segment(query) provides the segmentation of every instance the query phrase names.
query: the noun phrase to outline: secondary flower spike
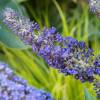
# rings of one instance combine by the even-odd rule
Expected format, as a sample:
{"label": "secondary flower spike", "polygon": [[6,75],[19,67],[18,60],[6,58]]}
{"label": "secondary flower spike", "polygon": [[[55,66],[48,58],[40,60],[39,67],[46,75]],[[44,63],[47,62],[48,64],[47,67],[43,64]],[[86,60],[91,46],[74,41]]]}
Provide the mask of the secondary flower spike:
{"label": "secondary flower spike", "polygon": [[89,4],[90,10],[99,17],[100,17],[100,0],[88,0]]}
{"label": "secondary flower spike", "polygon": [[94,80],[94,75],[100,75],[100,74],[97,73],[100,72],[100,67],[95,67],[97,66],[95,62],[93,50],[89,48],[88,47],[83,41],[78,41],[71,37],[62,37],[59,32],[58,33],[55,27],[48,28],[44,27],[43,29],[40,29],[38,24],[34,22],[32,22],[27,18],[23,16],[21,16],[11,8],[5,8],[7,9],[3,10],[2,17],[3,22],[18,36],[23,40],[25,44],[31,45],[33,50],[37,55],[42,57],[47,63],[49,65],[54,68],[58,69],[58,70],[66,75],[72,75],[77,79],[81,80],[83,82],[90,81],[88,82],[93,82]]}
{"label": "secondary flower spike", "polygon": [[0,62],[0,100],[54,100],[49,93],[44,92],[46,91],[41,90],[37,90],[36,88],[29,86],[28,86],[27,82],[19,77],[17,77],[9,67],[7,64]]}

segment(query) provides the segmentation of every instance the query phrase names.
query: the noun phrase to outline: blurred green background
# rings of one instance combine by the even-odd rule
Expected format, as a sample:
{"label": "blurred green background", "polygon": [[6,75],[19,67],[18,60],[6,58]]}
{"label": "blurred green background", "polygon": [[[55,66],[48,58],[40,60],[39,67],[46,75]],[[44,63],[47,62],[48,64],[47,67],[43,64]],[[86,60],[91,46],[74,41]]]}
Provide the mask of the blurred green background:
{"label": "blurred green background", "polygon": [[[34,53],[32,52],[30,47],[26,47],[20,40],[18,37],[16,37],[0,20],[0,60],[5,62],[9,64],[12,68],[16,74],[22,77],[27,80],[29,84],[34,86],[37,88],[41,88],[45,90],[50,92],[55,99],[56,100],[97,100],[96,97],[92,84],[88,83],[83,83],[83,84],[79,81],[75,80],[73,77],[65,76],[54,69],[48,66],[43,59],[39,57]],[[71,36],[75,38],[80,41],[81,40],[82,42],[82,40],[86,42],[88,46],[94,49],[95,55],[100,54],[100,32],[99,34],[100,26],[100,19],[98,18],[94,15],[89,12],[89,9],[88,4],[86,0],[0,0],[0,11],[6,7],[10,7],[15,9],[21,14],[28,17],[32,20],[36,21],[41,27],[46,26],[48,27],[55,26],[60,33],[64,36]]]}

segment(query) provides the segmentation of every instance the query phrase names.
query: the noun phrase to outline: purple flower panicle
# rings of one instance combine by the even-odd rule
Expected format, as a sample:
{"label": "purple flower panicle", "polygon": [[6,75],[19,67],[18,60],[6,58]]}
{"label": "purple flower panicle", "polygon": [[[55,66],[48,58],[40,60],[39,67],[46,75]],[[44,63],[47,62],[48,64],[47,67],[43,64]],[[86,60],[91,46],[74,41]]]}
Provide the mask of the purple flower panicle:
{"label": "purple flower panicle", "polygon": [[[44,58],[44,59],[47,63],[49,65],[60,70],[60,72],[64,73],[67,75],[71,75],[75,76],[75,78],[79,79],[82,81],[93,81],[93,73],[92,68],[93,66],[91,64],[93,57],[93,50],[87,47],[85,43],[81,41],[82,42],[79,42],[73,38],[71,37],[62,37],[57,31],[55,27],[48,28],[48,30],[45,26],[41,31],[38,24],[34,22],[31,22],[28,18],[21,16],[16,12],[12,9],[10,8],[6,8],[3,12],[2,16],[3,20],[4,23],[14,32],[27,44],[31,45],[34,52],[38,55]],[[90,74],[91,72],[91,76]]]}
{"label": "purple flower panicle", "polygon": [[7,64],[0,62],[0,100],[53,100],[53,99],[50,94],[45,92],[46,91],[41,90],[37,90],[36,88],[29,86],[28,86],[27,82],[19,77],[15,76],[15,75],[12,70],[11,70]]}
{"label": "purple flower panicle", "polygon": [[4,23],[14,32],[27,44],[32,46],[33,52],[34,52],[39,56],[40,56],[46,61],[48,65],[59,70],[60,72],[65,74],[66,75],[71,75],[78,79],[82,82],[86,82],[86,81],[90,82],[94,82],[94,75],[100,75],[100,66],[99,68],[100,62],[100,58],[98,61],[98,56],[95,60],[94,58],[94,54],[93,50],[88,47],[83,41],[78,41],[75,39],[71,37],[62,37],[59,32],[58,33],[55,27],[48,28],[44,27],[43,29],[40,29],[38,24],[34,22],[31,22],[28,18],[21,16],[11,8],[5,8],[7,9],[3,10],[2,17]]}

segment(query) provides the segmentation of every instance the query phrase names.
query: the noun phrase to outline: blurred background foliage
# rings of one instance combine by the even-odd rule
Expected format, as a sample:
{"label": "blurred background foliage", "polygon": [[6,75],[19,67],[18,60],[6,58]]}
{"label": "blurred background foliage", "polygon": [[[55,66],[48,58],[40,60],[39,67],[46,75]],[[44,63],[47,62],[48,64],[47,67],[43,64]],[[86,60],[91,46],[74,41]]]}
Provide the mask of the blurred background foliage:
{"label": "blurred background foliage", "polygon": [[[56,70],[48,66],[43,59],[39,57],[34,53],[32,52],[30,47],[26,47],[20,40],[18,37],[16,37],[0,20],[0,60],[5,62],[9,64],[12,68],[16,74],[22,77],[27,80],[29,84],[38,87],[36,88],[41,88],[45,90],[50,92],[56,100],[97,100],[95,97],[95,93],[92,88],[92,84],[86,83],[82,84],[81,82],[76,80],[72,77],[67,76],[67,77],[60,73]],[[77,39],[82,41],[82,40],[86,42],[88,46],[94,49],[95,54],[100,54],[100,32],[99,34],[100,27],[100,23],[98,18],[94,15],[89,12],[89,9],[88,4],[86,0],[0,0],[0,12],[6,7],[10,7],[16,9],[21,14],[25,16],[27,16],[32,20],[38,22],[41,27],[46,26],[48,27],[55,26],[60,33],[64,36],[71,36]]]}

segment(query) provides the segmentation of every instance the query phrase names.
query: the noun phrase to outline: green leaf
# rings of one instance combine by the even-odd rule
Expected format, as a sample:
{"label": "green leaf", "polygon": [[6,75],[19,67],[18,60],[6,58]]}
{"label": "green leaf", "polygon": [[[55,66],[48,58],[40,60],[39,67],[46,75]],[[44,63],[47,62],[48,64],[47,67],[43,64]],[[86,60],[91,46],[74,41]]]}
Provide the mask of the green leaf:
{"label": "green leaf", "polygon": [[[17,48],[24,49],[28,47],[26,46],[25,45],[15,34],[16,33],[13,33],[0,19],[0,42],[1,42],[7,46],[13,48]],[[14,0],[10,1],[11,0],[4,0],[1,2],[0,0],[0,6],[1,4],[0,8],[1,12],[0,10],[1,13],[3,8],[4,9],[6,7],[10,7],[15,9],[19,11],[19,12],[20,13],[21,13],[21,9],[20,12],[19,10],[20,8],[17,3],[13,2],[12,1]]]}
{"label": "green leaf", "polygon": [[87,89],[84,90],[85,96],[85,100],[95,100],[95,97],[90,94]]}

